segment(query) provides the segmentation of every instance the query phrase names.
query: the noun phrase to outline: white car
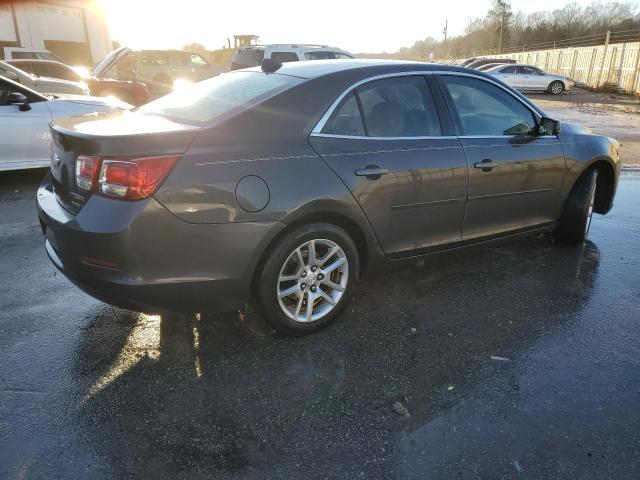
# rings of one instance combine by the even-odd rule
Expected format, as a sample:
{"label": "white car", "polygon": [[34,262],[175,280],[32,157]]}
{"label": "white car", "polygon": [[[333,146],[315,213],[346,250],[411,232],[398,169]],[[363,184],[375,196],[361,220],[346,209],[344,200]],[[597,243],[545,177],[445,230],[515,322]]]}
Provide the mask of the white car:
{"label": "white car", "polygon": [[530,91],[544,91],[556,95],[561,94],[563,91],[570,90],[575,86],[575,81],[568,77],[551,74],[543,71],[537,67],[523,64],[511,64],[507,65],[498,65],[488,69],[484,72],[498,78],[513,87],[519,90]]}
{"label": "white car", "polygon": [[132,108],[129,104],[114,99],[72,95],[46,96],[10,80],[0,76],[0,146],[0,171],[43,167],[50,166],[50,149],[51,137],[48,125],[60,117],[91,114]]}
{"label": "white car", "polygon": [[271,44],[269,45],[249,45],[238,48],[234,56],[231,66],[231,70],[253,67],[261,65],[264,59],[271,59],[282,63],[295,61],[316,60],[352,59],[355,57],[350,53],[343,50],[325,45],[291,44]]}
{"label": "white car", "polygon": [[77,82],[33,75],[5,62],[0,61],[0,75],[23,85],[42,94],[62,94],[85,95],[90,95],[90,91],[87,85],[83,82]]}
{"label": "white car", "polygon": [[32,49],[21,47],[4,47],[4,60],[29,59],[36,59],[57,61],[62,62],[62,60],[50,51],[46,50],[42,50]]}

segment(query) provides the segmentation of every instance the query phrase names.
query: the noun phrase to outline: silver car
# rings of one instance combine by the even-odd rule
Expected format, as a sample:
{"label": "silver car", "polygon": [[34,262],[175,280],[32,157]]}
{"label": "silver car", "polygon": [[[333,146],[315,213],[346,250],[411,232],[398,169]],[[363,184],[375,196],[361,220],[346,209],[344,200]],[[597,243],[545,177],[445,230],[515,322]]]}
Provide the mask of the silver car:
{"label": "silver car", "polygon": [[563,91],[570,90],[575,86],[575,81],[568,77],[547,73],[537,67],[523,64],[511,64],[509,65],[498,65],[488,69],[484,72],[498,78],[513,87],[519,90],[530,91],[542,91],[556,95],[561,94]]}

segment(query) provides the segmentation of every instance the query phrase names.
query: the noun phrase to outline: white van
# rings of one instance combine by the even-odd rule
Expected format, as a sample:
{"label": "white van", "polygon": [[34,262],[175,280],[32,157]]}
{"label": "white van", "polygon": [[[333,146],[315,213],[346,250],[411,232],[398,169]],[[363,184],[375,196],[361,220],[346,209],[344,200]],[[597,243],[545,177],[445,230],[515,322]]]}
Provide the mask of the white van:
{"label": "white van", "polygon": [[295,44],[272,44],[270,45],[249,45],[238,48],[234,56],[231,66],[231,70],[253,67],[261,65],[264,59],[271,59],[282,63],[295,61],[314,60],[337,59],[351,59],[355,57],[347,51],[325,45]]}

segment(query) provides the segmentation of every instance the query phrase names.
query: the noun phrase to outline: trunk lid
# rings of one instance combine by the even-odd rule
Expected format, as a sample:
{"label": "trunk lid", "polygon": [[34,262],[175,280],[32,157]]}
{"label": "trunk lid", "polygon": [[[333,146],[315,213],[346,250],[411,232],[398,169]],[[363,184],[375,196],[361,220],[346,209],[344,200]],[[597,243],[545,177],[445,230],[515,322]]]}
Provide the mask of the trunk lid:
{"label": "trunk lid", "polygon": [[178,155],[184,153],[201,127],[177,123],[161,117],[125,112],[95,114],[61,119],[51,126],[52,143],[51,166],[53,188],[59,203],[71,213],[77,214],[94,192],[86,192],[78,187],[75,180],[75,166],[78,155],[89,155],[101,157],[127,157],[131,158],[158,155]]}
{"label": "trunk lid", "polygon": [[101,77],[113,67],[114,65],[131,52],[131,49],[127,47],[122,47],[111,52],[101,59],[91,71],[91,75],[97,78]]}

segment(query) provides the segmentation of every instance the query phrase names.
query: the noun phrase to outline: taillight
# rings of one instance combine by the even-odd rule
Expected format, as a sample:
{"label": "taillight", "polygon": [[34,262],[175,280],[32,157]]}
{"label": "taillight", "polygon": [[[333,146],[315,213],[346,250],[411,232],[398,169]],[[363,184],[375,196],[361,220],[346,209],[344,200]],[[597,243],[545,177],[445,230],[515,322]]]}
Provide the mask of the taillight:
{"label": "taillight", "polygon": [[152,195],[174,166],[179,156],[165,156],[134,158],[106,158],[93,156],[79,155],[76,160],[76,185],[82,190],[89,192],[96,192],[108,197],[132,200],[144,199]]}
{"label": "taillight", "polygon": [[132,200],[144,199],[152,195],[174,166],[179,157],[175,156],[160,156],[128,159],[103,159],[98,181],[100,194],[108,197]]}
{"label": "taillight", "polygon": [[81,155],[77,157],[75,170],[76,178],[76,185],[81,189],[87,191],[92,191],[97,184],[98,176],[100,169],[101,158],[99,157]]}

